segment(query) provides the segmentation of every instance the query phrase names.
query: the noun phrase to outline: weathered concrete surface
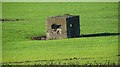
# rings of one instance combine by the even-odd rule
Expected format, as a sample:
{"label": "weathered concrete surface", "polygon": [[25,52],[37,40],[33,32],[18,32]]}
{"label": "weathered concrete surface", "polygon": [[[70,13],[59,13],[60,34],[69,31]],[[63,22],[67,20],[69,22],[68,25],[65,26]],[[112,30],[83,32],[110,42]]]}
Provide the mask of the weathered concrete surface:
{"label": "weathered concrete surface", "polygon": [[72,38],[80,36],[80,29],[79,16],[67,15],[62,15],[64,16],[60,16],[48,17],[46,23],[47,35],[47,39],[57,39],[68,38]]}

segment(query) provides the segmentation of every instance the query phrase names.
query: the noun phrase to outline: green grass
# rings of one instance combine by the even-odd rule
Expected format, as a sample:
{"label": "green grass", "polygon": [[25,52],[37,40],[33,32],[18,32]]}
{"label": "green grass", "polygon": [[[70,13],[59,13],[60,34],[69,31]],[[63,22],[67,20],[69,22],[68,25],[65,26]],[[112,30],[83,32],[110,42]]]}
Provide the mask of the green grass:
{"label": "green grass", "polygon": [[[67,59],[76,57],[77,58],[87,58],[87,59],[88,60],[74,60],[76,61],[80,61],[80,63],[87,63],[85,62],[90,61],[95,62],[93,61],[101,62],[105,63],[107,59],[108,60],[111,60],[111,62],[117,62],[117,58],[118,59],[116,55],[117,55],[117,40],[116,38],[118,37],[94,37],[92,38],[83,38],[79,39],[81,38],[76,39],[72,40],[74,39],[57,40],[45,41],[29,41],[17,42],[13,42],[10,44],[8,44],[12,46],[9,47],[7,45],[5,46],[3,46],[5,51],[4,50],[3,56],[4,62],[16,62],[23,61],[23,62],[27,61],[44,60],[53,60],[60,59],[64,59],[68,58]],[[95,58],[93,59],[88,59],[88,58]]]}
{"label": "green grass", "polygon": [[[3,63],[12,62],[19,62],[30,61],[43,60],[47,60],[68,59],[76,57],[77,58],[87,58],[83,60],[77,59],[79,60],[61,60],[61,62],[75,62],[77,61],[81,63],[79,64],[84,64],[88,62],[93,63],[96,61],[103,64],[107,61],[105,60],[110,60],[112,64],[113,63],[117,63],[118,59],[118,36],[111,36],[95,37],[91,37],[67,39],[55,40],[41,41],[31,40],[31,37],[35,36],[39,36],[46,35],[46,29],[45,25],[46,21],[46,17],[50,16],[67,14],[80,15],[80,24],[81,34],[87,34],[106,33],[118,33],[118,7],[118,3],[112,2],[100,2],[102,3],[96,2],[92,3],[86,2],[71,2],[66,3],[62,2],[58,3],[54,3],[50,2],[42,3],[30,2],[32,3],[22,2],[19,3],[15,2],[3,2],[2,5],[2,18],[19,19],[25,19],[21,21],[15,21],[3,22],[2,25],[2,39],[3,43],[2,48],[3,53],[2,56],[2,61]],[[25,64],[41,64],[38,62],[32,62],[30,63],[22,63]],[[93,58],[94,59],[88,59],[88,58]]]}

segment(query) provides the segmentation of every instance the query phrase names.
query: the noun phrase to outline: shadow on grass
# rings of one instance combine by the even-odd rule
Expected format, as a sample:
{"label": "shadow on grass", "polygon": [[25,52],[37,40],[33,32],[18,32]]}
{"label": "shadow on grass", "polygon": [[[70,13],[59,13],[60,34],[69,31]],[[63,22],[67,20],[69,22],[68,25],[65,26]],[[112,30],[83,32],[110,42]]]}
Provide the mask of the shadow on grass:
{"label": "shadow on grass", "polygon": [[[96,37],[105,36],[109,36],[120,35],[120,33],[97,33],[95,34],[82,34],[78,37],[74,37],[76,38],[85,37]],[[32,37],[32,40],[46,40],[46,36],[35,36],[37,37]]]}
{"label": "shadow on grass", "polygon": [[83,34],[78,37],[94,37],[105,36],[109,36],[120,35],[120,33],[98,33],[94,34]]}

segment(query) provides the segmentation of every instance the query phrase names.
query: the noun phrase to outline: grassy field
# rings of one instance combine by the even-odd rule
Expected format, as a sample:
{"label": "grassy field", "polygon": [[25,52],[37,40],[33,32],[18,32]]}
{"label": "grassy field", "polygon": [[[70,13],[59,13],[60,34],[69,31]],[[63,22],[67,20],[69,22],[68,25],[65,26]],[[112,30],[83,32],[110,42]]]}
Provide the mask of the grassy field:
{"label": "grassy field", "polygon": [[[118,32],[118,3],[112,2],[96,2],[92,3],[86,2],[65,2],[56,3],[50,2],[46,3],[29,2],[30,3],[24,2],[19,2],[21,3],[13,2],[3,2],[2,5],[2,18],[13,19],[23,19],[19,21],[7,21],[2,23],[2,40],[3,44],[2,47],[2,62],[5,64],[46,64],[52,61],[53,62],[57,64],[70,64],[74,63],[83,64],[90,63],[94,64],[98,63],[105,64],[111,63],[110,64],[119,62],[118,61],[118,35],[114,36],[111,35],[113,34],[117,34]],[[88,37],[74,38],[70,39],[52,40],[41,41],[39,40],[32,40],[31,38],[35,36],[41,36],[46,35],[46,17],[50,16],[59,15],[64,15],[62,14],[67,14],[80,15],[80,22],[81,26],[80,27],[81,35],[98,34],[103,35],[103,33],[107,33],[107,35],[110,34],[109,36],[101,36],[91,37],[93,36]]]}

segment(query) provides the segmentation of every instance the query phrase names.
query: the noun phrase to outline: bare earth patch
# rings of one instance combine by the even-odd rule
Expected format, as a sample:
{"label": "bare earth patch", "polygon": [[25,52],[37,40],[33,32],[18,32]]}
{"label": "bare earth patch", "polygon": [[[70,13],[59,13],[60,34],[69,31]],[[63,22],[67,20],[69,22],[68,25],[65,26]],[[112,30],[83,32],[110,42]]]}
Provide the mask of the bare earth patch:
{"label": "bare earth patch", "polygon": [[2,18],[4,19],[0,19],[0,21],[4,22],[11,21],[20,21],[25,19],[14,19]]}
{"label": "bare earth patch", "polygon": [[36,37],[32,37],[32,40],[46,40],[46,36],[39,36],[41,37],[37,36]]}

